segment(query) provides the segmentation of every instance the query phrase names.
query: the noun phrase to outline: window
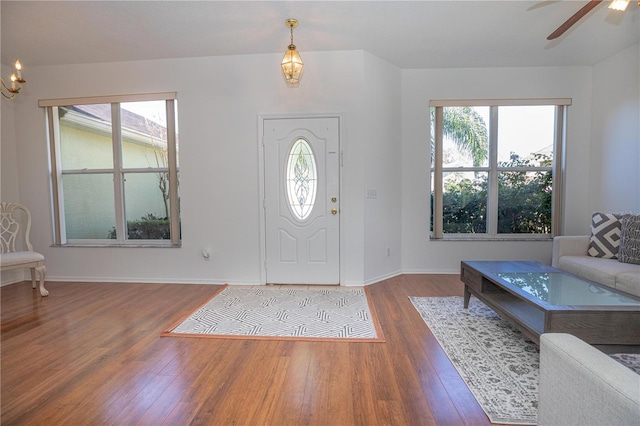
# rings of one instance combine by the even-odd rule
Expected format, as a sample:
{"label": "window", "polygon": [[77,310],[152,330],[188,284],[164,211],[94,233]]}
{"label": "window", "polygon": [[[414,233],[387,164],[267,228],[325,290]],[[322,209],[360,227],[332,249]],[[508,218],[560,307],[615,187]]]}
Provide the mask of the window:
{"label": "window", "polygon": [[298,221],[303,221],[308,218],[313,208],[315,202],[317,181],[315,157],[310,146],[306,140],[302,139],[298,139],[293,145],[289,153],[285,172],[288,201],[294,216]]}
{"label": "window", "polygon": [[180,244],[178,173],[177,104],[175,93],[48,100],[41,100],[39,105],[47,110],[55,240],[54,244],[69,245],[176,246]]}
{"label": "window", "polygon": [[570,99],[529,99],[515,100],[430,101],[432,166],[431,171],[431,230],[433,239],[506,239],[549,238],[560,233],[564,122]]}

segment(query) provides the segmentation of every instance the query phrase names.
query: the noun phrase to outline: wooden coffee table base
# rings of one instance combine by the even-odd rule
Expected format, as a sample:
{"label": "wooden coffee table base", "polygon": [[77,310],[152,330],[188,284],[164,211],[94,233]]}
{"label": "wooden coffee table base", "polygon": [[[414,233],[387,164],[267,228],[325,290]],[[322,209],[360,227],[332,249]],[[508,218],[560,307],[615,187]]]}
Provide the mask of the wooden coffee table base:
{"label": "wooden coffee table base", "polygon": [[[640,306],[565,306],[551,305],[511,285],[500,278],[497,273],[562,273],[562,271],[537,262],[465,261],[461,265],[461,280],[465,283],[464,296],[464,307],[467,308],[472,294],[521,331],[525,337],[539,345],[540,334],[553,332],[573,334],[581,339],[606,351],[614,350],[640,352]],[[588,285],[602,286],[587,281]],[[630,296],[634,301],[640,299]]]}

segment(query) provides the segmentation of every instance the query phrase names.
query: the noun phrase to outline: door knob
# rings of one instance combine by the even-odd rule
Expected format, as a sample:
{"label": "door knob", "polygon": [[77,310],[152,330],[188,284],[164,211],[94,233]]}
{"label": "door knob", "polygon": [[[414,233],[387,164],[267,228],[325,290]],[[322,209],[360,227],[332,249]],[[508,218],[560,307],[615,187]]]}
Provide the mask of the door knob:
{"label": "door knob", "polygon": [[337,214],[338,210],[335,208],[334,207],[331,211],[332,214],[335,215]]}

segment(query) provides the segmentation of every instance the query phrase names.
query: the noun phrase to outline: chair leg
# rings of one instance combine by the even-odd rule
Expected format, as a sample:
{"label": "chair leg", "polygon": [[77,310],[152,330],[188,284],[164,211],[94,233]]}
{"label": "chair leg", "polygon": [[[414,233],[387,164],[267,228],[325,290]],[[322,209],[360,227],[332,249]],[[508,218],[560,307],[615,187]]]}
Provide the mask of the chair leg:
{"label": "chair leg", "polygon": [[45,279],[46,269],[44,265],[43,265],[36,268],[38,270],[40,277],[40,292],[41,296],[47,296],[49,293],[49,291],[45,289],[44,285]]}
{"label": "chair leg", "polygon": [[31,275],[32,287],[34,290],[36,287],[36,267],[31,267],[33,268],[30,268]]}

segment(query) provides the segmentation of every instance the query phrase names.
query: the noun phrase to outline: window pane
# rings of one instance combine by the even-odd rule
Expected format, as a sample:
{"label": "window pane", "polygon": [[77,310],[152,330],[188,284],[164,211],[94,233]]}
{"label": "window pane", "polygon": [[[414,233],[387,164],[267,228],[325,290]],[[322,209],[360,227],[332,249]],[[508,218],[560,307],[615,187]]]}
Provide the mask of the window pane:
{"label": "window pane", "polygon": [[287,163],[286,170],[286,184],[288,200],[293,214],[298,220],[305,220],[310,214],[313,208],[315,201],[317,182],[315,157],[308,143],[303,139],[298,139],[291,149]]}
{"label": "window pane", "polygon": [[519,161],[526,160],[533,166],[540,166],[541,155],[548,160],[550,166],[553,159],[555,116],[555,106],[503,106],[498,108],[498,161],[501,166],[520,166]]}
{"label": "window pane", "polygon": [[127,239],[170,239],[168,173],[127,173],[125,177],[125,215],[127,223]]}
{"label": "window pane", "polygon": [[146,102],[121,103],[122,148],[123,168],[168,168],[167,146],[166,109],[166,101],[148,101]]}
{"label": "window pane", "polygon": [[115,238],[115,225],[113,179],[112,174],[86,174],[80,175],[62,175],[62,181],[64,196],[64,207],[67,239],[102,239]]}
{"label": "window pane", "polygon": [[500,172],[499,177],[498,202],[498,233],[524,233],[547,234],[551,233],[552,172]]}
{"label": "window pane", "polygon": [[[167,239],[173,236],[171,243],[179,244],[179,212],[170,222],[169,211],[179,211],[178,172],[168,178],[168,170],[178,171],[177,103],[176,99],[139,102],[135,101],[119,103],[111,97],[101,99],[101,104],[47,107],[47,113],[52,113],[59,126],[52,126],[51,130],[59,128],[61,132],[49,134],[57,149],[51,160],[61,162],[63,176],[59,192],[57,179],[52,181],[54,204],[59,205],[64,217],[55,216],[56,236],[63,234],[73,243],[81,243],[77,239],[119,239],[118,243],[125,243],[129,239]],[[113,129],[112,111],[119,111],[120,129]],[[164,222],[150,227],[149,223],[157,219]],[[177,205],[170,209],[170,197]],[[172,154],[173,164],[169,164],[169,150]],[[166,242],[158,241],[155,245],[167,246]],[[56,243],[64,243],[64,238],[56,239]],[[130,99],[143,99],[134,95]]]}
{"label": "window pane", "polygon": [[97,104],[93,105],[67,106],[58,108],[58,112],[60,128],[60,136],[61,162],[63,170],[96,169],[113,169],[113,164],[111,104]]}
{"label": "window pane", "polygon": [[444,177],[443,208],[443,233],[486,233],[487,203],[487,180],[488,174],[483,172],[457,172],[455,173],[446,173]]}
{"label": "window pane", "polygon": [[434,179],[435,173],[432,171],[430,174],[430,228],[430,232],[434,232],[435,209],[434,211],[435,204],[434,183]]}
{"label": "window pane", "polygon": [[[563,129],[564,107],[553,105],[526,105],[539,103],[523,100],[524,105],[516,106],[517,100],[488,100],[489,107],[450,107],[437,105],[456,105],[451,101],[433,102],[430,111],[432,124],[437,114],[442,111],[442,126],[438,129],[432,126],[431,144],[432,152],[432,199],[431,226],[433,238],[442,238],[445,233],[491,233],[486,237],[509,234],[537,234],[544,238],[559,232],[560,228],[552,225],[552,214],[551,207],[554,189],[552,175],[559,165],[554,156],[555,147],[562,143],[559,129]],[[433,190],[433,172],[442,170],[443,192]],[[443,144],[437,148],[443,155],[442,164],[434,164],[435,140]],[[479,104],[484,101],[471,101],[457,100],[458,104]],[[436,205],[443,210],[434,211],[434,196],[438,197]],[[559,217],[559,209],[554,210],[555,219]],[[559,108],[563,108],[563,114],[557,114]],[[436,130],[442,131],[440,135],[435,134]]]}
{"label": "window pane", "polygon": [[489,107],[443,107],[443,167],[459,167],[488,166]]}

